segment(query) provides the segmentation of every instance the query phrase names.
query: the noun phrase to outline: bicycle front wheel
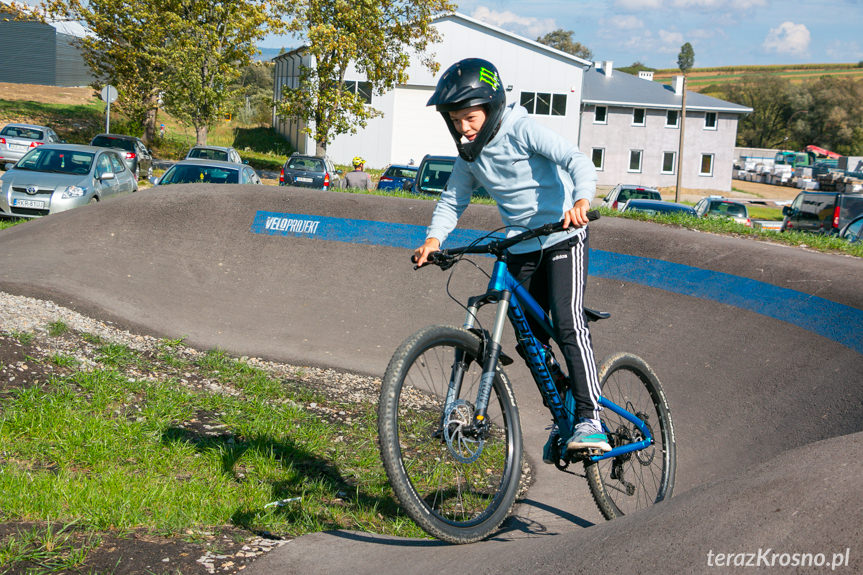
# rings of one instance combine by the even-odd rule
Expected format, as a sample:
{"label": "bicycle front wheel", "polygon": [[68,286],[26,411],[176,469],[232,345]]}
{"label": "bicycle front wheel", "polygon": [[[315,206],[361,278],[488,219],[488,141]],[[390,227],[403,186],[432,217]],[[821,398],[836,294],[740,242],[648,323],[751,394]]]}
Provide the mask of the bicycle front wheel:
{"label": "bicycle front wheel", "polygon": [[[604,397],[638,417],[648,425],[655,443],[645,449],[594,462],[585,461],[585,471],[593,497],[604,517],[610,520],[652,505],[672,495],[676,465],[676,450],[671,413],[657,376],[642,358],[628,353],[619,353],[605,360],[598,370]],[[606,408],[601,413],[601,419],[612,448],[642,440],[644,436],[634,424]]]}
{"label": "bicycle front wheel", "polygon": [[[482,373],[481,339],[466,329],[431,325],[408,338],[395,352],[383,377],[378,417],[381,456],[390,483],[405,512],[430,535],[452,543],[467,543],[482,539],[493,533],[505,519],[515,500],[521,476],[522,438],[517,408],[511,386],[500,366],[494,376],[487,412],[487,427],[479,434],[472,427],[474,409]],[[450,382],[458,371],[463,372],[459,392],[448,408],[445,404]]]}

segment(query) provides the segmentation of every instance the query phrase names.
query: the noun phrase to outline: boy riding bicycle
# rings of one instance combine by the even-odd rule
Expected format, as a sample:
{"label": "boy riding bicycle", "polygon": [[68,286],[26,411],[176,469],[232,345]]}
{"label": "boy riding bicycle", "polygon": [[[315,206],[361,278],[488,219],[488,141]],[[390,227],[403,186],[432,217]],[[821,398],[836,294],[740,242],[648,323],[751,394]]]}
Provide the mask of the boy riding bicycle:
{"label": "boy riding bicycle", "polygon": [[[587,273],[588,234],[586,214],[596,191],[596,174],[593,164],[577,148],[555,133],[530,120],[524,108],[512,104],[507,107],[505,92],[496,68],[486,60],[471,58],[455,63],[444,73],[427,105],[434,105],[444,118],[459,152],[451,175],[434,211],[424,244],[415,250],[416,265],[423,265],[431,252],[438,251],[466,208],[475,189],[482,186],[496,202],[509,235],[549,223],[564,221],[564,231],[512,247],[508,261],[509,269],[551,316],[568,370],[576,409],[577,424],[572,436],[566,439],[565,449],[576,450],[592,448],[608,452],[611,448],[600,426],[598,399],[601,393],[588,325],[583,313],[583,295]],[[544,463],[555,463],[558,458],[558,432],[554,426],[542,454]],[[550,337],[531,320],[533,334],[547,345]]]}

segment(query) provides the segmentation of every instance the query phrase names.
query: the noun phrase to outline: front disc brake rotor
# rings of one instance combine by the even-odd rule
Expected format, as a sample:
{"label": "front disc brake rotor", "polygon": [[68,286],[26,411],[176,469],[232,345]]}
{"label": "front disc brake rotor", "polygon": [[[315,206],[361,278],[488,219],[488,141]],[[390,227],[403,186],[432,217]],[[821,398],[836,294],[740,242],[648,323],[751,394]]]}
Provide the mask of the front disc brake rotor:
{"label": "front disc brake rotor", "polygon": [[484,441],[476,436],[473,425],[474,411],[473,405],[464,399],[457,399],[446,411],[444,415],[443,433],[450,454],[458,461],[462,463],[471,463],[477,460],[482,453]]}

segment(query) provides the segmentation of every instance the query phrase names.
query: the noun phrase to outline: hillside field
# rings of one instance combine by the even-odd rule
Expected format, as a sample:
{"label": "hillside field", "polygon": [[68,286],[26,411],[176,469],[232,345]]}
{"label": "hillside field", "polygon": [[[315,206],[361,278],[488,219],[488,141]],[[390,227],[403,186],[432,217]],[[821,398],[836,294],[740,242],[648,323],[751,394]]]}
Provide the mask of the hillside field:
{"label": "hillside field", "polygon": [[[863,79],[863,64],[802,64],[801,65],[749,66],[739,66],[704,68],[693,68],[687,75],[687,89],[694,91],[700,91],[706,88],[728,83],[737,82],[745,78],[757,75],[768,75],[781,77],[794,82],[801,82],[815,80],[823,76],[827,75],[857,79]],[[680,74],[679,69],[661,69],[654,72],[654,81],[670,84],[673,77]]]}

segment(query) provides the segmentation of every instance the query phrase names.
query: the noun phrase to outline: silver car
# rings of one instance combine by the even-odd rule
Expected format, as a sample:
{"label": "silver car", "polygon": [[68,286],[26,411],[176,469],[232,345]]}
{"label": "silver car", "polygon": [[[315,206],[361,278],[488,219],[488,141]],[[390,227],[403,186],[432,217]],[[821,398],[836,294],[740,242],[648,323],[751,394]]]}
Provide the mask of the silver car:
{"label": "silver car", "polygon": [[0,177],[0,217],[12,217],[33,218],[63,211],[91,203],[95,203],[111,196],[137,191],[137,181],[116,150],[82,145],[64,144],[52,144],[37,147],[29,152]]}
{"label": "silver car", "polygon": [[215,160],[231,162],[241,164],[248,163],[241,159],[241,157],[235,148],[231,147],[196,145],[189,150],[185,159],[192,159]]}
{"label": "silver car", "polygon": [[7,124],[0,132],[0,167],[10,163],[14,164],[30,150],[41,145],[62,142],[56,133],[50,128],[42,126],[27,124]]}
{"label": "silver car", "polygon": [[252,167],[244,164],[214,160],[187,159],[177,162],[172,166],[159,178],[152,178],[151,182],[156,185],[199,183],[224,184],[262,184],[261,179]]}

